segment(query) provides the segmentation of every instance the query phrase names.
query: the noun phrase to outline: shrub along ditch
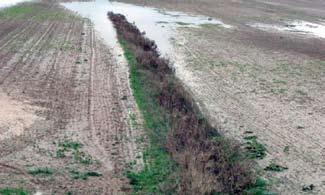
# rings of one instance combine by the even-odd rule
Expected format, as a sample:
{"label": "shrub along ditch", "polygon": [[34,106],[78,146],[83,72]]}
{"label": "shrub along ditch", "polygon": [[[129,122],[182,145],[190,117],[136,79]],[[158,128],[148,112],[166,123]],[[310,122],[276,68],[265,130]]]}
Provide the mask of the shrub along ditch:
{"label": "shrub along ditch", "polygon": [[130,66],[130,75],[131,85],[137,103],[143,115],[150,144],[149,148],[144,152],[145,168],[139,172],[129,171],[127,174],[136,193],[143,194],[171,194],[175,193],[184,194],[212,194],[216,193],[239,194],[251,194],[252,189],[263,192],[266,185],[257,184],[252,169],[252,161],[246,157],[239,144],[231,140],[226,139],[219,135],[217,130],[211,126],[203,116],[191,95],[185,89],[182,84],[175,76],[170,62],[166,59],[161,57],[158,51],[155,42],[145,37],[134,24],[129,23],[123,15],[110,12],[108,14],[117,31],[118,37]]}

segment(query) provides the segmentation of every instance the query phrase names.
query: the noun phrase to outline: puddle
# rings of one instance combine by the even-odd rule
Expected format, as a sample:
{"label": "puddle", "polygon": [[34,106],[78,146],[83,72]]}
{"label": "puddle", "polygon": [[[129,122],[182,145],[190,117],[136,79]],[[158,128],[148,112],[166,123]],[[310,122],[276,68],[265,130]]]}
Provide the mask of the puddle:
{"label": "puddle", "polygon": [[145,32],[147,37],[153,40],[157,43],[160,52],[165,55],[172,52],[172,45],[171,40],[174,36],[175,30],[178,27],[183,26],[196,27],[202,24],[213,24],[222,26],[226,28],[230,28],[232,27],[221,22],[221,21],[204,16],[191,16],[184,13],[160,10],[155,8],[145,7],[129,4],[117,2],[111,2],[107,0],[98,0],[90,2],[76,2],[62,3],[62,5],[69,9],[78,13],[82,16],[91,19],[95,26],[95,29],[100,32],[101,35],[109,45],[113,46],[117,44],[116,35],[111,23],[107,17],[107,12],[111,11],[115,13],[119,13],[125,15],[129,22],[134,22],[139,29]]}
{"label": "puddle", "polygon": [[0,0],[0,9],[6,7],[12,6],[18,3],[27,1],[29,0]]}
{"label": "puddle", "polygon": [[308,35],[323,38],[325,38],[325,23],[321,24],[314,23],[303,21],[291,21],[293,22],[288,22],[283,25],[279,25],[263,24],[259,23],[250,25],[250,26],[263,30],[268,31],[272,30],[286,32]]}

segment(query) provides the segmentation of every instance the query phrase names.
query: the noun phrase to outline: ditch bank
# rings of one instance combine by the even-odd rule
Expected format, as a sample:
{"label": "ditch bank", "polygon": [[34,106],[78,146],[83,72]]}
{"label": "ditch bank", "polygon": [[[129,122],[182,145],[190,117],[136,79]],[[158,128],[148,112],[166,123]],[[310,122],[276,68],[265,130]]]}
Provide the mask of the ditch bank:
{"label": "ditch bank", "polygon": [[265,191],[265,183],[256,178],[253,168],[253,161],[246,157],[245,152],[239,144],[234,141],[226,139],[218,134],[218,130],[211,126],[203,116],[191,95],[176,77],[171,64],[167,59],[161,57],[154,41],[150,40],[133,24],[129,23],[123,15],[108,12],[108,16],[113,23],[117,31],[119,41],[124,49],[124,54],[130,64],[130,80],[134,95],[138,105],[142,112],[144,119],[150,146],[144,153],[145,166],[142,171],[138,172],[129,171],[127,174],[135,191],[141,193],[176,192],[182,194],[210,194],[217,193],[240,194],[252,194],[256,191]]}

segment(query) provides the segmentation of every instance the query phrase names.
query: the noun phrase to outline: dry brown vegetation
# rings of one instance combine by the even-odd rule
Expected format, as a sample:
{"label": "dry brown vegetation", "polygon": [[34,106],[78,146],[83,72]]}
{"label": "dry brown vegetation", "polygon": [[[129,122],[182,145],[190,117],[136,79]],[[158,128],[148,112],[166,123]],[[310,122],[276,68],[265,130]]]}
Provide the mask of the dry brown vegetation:
{"label": "dry brown vegetation", "polygon": [[171,128],[168,133],[168,137],[165,146],[174,159],[181,168],[181,180],[179,188],[181,194],[198,194],[220,192],[236,194],[243,193],[254,181],[251,171],[251,162],[243,158],[241,149],[239,145],[232,141],[226,140],[219,136],[216,130],[204,119],[191,96],[185,89],[181,83],[175,77],[168,60],[162,58],[158,55],[156,44],[152,41],[143,36],[136,26],[128,22],[123,15],[115,14],[110,12],[108,15],[113,22],[117,30],[119,38],[126,41],[129,49],[135,54],[137,62],[137,68],[144,72],[149,77],[148,82],[152,82],[157,91],[157,97],[160,105],[167,112],[171,122]]}

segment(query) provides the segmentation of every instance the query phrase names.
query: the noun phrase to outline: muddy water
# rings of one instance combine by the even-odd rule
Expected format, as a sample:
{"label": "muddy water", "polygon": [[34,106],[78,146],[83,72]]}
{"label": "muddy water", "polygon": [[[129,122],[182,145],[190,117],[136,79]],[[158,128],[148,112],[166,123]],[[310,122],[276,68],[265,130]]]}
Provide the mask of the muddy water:
{"label": "muddy water", "polygon": [[29,0],[0,0],[0,9],[6,7],[12,6],[18,3],[27,1]]}
{"label": "muddy water", "polygon": [[62,3],[62,5],[69,9],[78,13],[84,17],[90,18],[94,24],[97,31],[98,31],[108,44],[113,45],[117,44],[116,35],[111,23],[107,18],[107,12],[111,11],[115,13],[119,13],[125,15],[130,22],[134,22],[139,29],[145,32],[150,39],[155,40],[161,53],[165,55],[172,53],[172,48],[171,39],[174,37],[175,29],[180,26],[185,26],[196,27],[202,24],[214,24],[222,26],[229,29],[231,26],[225,24],[218,20],[206,17],[207,16],[194,16],[179,12],[166,11],[148,7],[143,7],[130,4],[115,2],[111,2],[107,0],[97,0],[92,2],[78,2]]}

